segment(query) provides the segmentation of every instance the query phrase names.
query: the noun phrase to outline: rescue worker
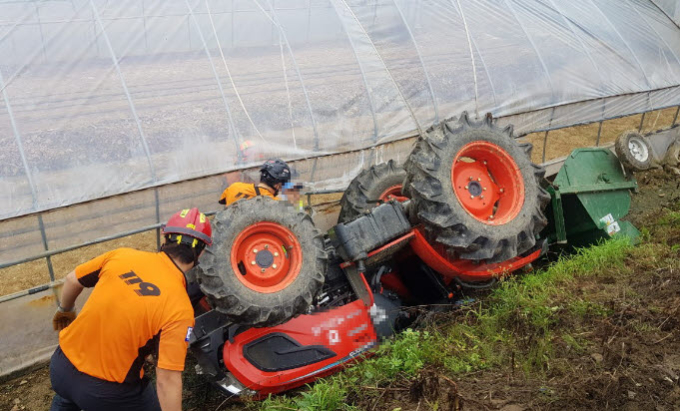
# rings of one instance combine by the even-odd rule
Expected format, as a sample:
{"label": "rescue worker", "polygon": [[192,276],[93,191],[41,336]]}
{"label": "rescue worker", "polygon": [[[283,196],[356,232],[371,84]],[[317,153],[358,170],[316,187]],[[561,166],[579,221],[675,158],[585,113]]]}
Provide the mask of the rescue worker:
{"label": "rescue worker", "polygon": [[240,182],[232,183],[222,194],[218,202],[227,206],[240,199],[245,198],[249,198],[260,195],[275,198],[284,185],[291,180],[291,171],[288,165],[283,161],[279,159],[269,159],[260,167],[260,180],[259,184],[251,184]]}
{"label": "rescue worker", "polygon": [[[63,288],[59,307],[53,318],[53,329],[60,330],[59,345],[51,359],[50,376],[55,394],[50,411],[92,410],[101,411],[135,410],[174,411],[182,408],[182,375],[188,343],[194,324],[193,310],[187,293],[185,273],[197,264],[203,249],[212,243],[212,232],[209,220],[196,208],[181,210],[173,215],[162,229],[165,241],[159,253],[151,253],[125,248],[115,249],[80,265],[67,275]],[[156,377],[157,394],[142,368],[147,356],[152,353],[157,354]],[[92,292],[76,319],[75,302],[84,287],[93,287]]]}
{"label": "rescue worker", "polygon": [[256,143],[250,140],[244,140],[239,146],[239,163],[249,163],[263,160],[264,156],[259,147]]}
{"label": "rescue worker", "polygon": [[294,183],[290,181],[283,185],[282,190],[281,198],[288,201],[299,211],[304,211],[304,205],[303,201],[301,197],[301,190],[305,187],[300,183]]}

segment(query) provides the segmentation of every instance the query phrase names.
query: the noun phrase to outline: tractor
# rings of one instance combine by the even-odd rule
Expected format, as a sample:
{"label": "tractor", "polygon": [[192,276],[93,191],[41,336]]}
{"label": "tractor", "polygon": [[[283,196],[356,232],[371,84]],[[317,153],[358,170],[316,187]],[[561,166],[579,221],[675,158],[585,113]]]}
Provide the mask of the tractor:
{"label": "tractor", "polygon": [[[206,249],[198,266],[188,274],[205,296],[196,303],[197,321],[190,339],[190,349],[197,361],[196,371],[206,375],[229,395],[260,398],[304,385],[370,355],[370,350],[409,321],[402,307],[414,304],[453,303],[464,288],[485,288],[537,260],[553,244],[594,241],[622,231],[634,236],[634,227],[620,220],[630,203],[628,190],[636,188],[634,180],[625,178],[618,160],[610,151],[601,149],[576,149],[553,182],[546,181],[544,168],[530,162],[532,145],[514,140],[512,127],[499,128],[489,114],[481,121],[472,121],[466,114],[434,126],[419,138],[403,167],[391,161],[364,170],[350,183],[342,198],[338,224],[322,235],[308,214],[295,210],[290,204],[262,197],[239,201],[214,216],[214,245]],[[613,212],[604,196],[618,195]]]}

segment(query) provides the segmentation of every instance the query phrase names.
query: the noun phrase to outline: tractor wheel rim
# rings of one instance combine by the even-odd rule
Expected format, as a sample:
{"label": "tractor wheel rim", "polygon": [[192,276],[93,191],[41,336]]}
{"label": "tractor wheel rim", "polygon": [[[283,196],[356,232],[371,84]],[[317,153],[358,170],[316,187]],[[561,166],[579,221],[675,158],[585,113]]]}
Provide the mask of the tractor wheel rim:
{"label": "tractor wheel rim", "polygon": [[271,222],[261,222],[250,226],[239,233],[234,242],[231,253],[231,262],[233,271],[241,283],[251,290],[263,293],[272,293],[280,291],[289,286],[299,275],[302,264],[302,254],[300,245],[295,235],[287,228],[277,223]]}
{"label": "tractor wheel rim", "polygon": [[469,143],[462,147],[454,159],[451,170],[452,176],[452,188],[459,202],[465,211],[477,220],[489,225],[501,225],[512,221],[519,213],[523,207],[525,190],[523,177],[521,171],[510,154],[499,146],[490,142],[481,140]]}
{"label": "tractor wheel rim", "polygon": [[629,141],[628,146],[632,156],[638,161],[643,162],[647,161],[649,154],[648,150],[645,144],[639,139],[635,137],[631,137]]}
{"label": "tractor wheel rim", "polygon": [[408,197],[402,195],[402,184],[398,184],[393,186],[392,186],[383,191],[379,198],[382,202],[386,202],[390,200],[395,200],[401,202],[408,200]]}

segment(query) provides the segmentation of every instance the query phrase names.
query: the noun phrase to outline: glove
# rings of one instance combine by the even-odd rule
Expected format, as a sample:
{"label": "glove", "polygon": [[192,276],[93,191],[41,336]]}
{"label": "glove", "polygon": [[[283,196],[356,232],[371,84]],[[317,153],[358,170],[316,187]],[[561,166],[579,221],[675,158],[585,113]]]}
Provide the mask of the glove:
{"label": "glove", "polygon": [[53,328],[55,331],[59,331],[65,328],[72,323],[75,319],[77,315],[76,311],[75,306],[70,310],[65,310],[60,306],[59,306],[53,317]]}

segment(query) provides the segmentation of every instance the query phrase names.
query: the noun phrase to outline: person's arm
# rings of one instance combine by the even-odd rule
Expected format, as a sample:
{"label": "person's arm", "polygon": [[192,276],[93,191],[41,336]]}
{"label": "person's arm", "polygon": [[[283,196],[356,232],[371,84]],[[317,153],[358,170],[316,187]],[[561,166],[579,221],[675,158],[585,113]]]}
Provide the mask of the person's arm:
{"label": "person's arm", "polygon": [[84,288],[77,278],[74,270],[67,275],[63,287],[59,306],[53,318],[53,328],[55,331],[59,331],[67,327],[76,318],[75,303],[76,300]]}
{"label": "person's arm", "polygon": [[157,392],[162,411],[181,411],[182,407],[182,372],[180,371],[168,370],[156,367]]}
{"label": "person's arm", "polygon": [[79,281],[76,276],[75,270],[67,275],[63,286],[62,291],[60,303],[61,308],[65,310],[65,311],[69,311],[73,309],[75,305],[75,301],[82,291],[84,287]]}
{"label": "person's arm", "polygon": [[185,359],[189,341],[194,324],[193,311],[189,305],[176,316],[172,316],[171,320],[161,328],[156,370],[157,380],[157,391],[161,407],[163,411],[181,410],[182,394],[182,374],[185,364]]}
{"label": "person's arm", "polygon": [[108,258],[116,252],[115,250],[103,254],[87,262],[76,267],[76,269],[67,275],[63,284],[61,298],[59,302],[59,306],[53,318],[53,328],[58,331],[62,330],[76,319],[75,301],[82,291],[84,287],[94,287],[98,281],[103,267]]}

